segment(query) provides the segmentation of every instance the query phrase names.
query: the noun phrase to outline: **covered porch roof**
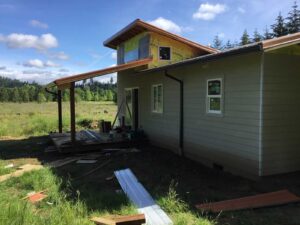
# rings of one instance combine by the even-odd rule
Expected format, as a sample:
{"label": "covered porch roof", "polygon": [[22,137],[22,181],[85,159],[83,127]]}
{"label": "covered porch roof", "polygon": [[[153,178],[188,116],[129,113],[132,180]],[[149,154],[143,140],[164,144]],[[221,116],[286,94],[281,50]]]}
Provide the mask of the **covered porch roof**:
{"label": "covered porch roof", "polygon": [[54,80],[53,82],[58,88],[58,89],[62,90],[70,87],[70,84],[79,81],[89,79],[99,76],[105,75],[117,72],[135,68],[140,67],[146,65],[153,60],[151,59],[153,58],[144,58],[146,59],[142,59],[130,62],[123,64],[102,69],[88,72],[70,76],[65,77]]}

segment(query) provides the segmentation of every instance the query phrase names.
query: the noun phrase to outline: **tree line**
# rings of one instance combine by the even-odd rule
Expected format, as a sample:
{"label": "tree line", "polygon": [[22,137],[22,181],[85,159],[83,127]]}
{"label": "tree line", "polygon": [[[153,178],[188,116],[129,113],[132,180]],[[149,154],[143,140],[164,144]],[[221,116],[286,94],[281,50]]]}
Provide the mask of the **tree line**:
{"label": "tree line", "polygon": [[[34,82],[30,83],[4,77],[0,77],[0,102],[37,102],[39,103],[56,101],[58,97],[46,91],[44,86],[38,84]],[[75,92],[75,99],[78,103],[78,101],[116,101],[116,84],[112,82],[112,80],[108,83],[103,83],[90,80],[92,81],[88,83],[84,82],[81,84],[76,85]],[[67,89],[62,92],[62,101],[69,101],[69,90]],[[52,91],[56,92],[56,87]]]}
{"label": "tree line", "polygon": [[296,0],[291,9],[286,17],[282,16],[280,11],[274,22],[269,28],[267,25],[262,34],[256,29],[255,29],[251,37],[246,29],[245,29],[239,41],[233,42],[229,40],[224,44],[217,34],[214,38],[212,47],[217,49],[222,50],[228,49],[252,43],[279,37],[289,34],[294,34],[292,33],[300,32],[300,10],[298,10],[298,5]]}

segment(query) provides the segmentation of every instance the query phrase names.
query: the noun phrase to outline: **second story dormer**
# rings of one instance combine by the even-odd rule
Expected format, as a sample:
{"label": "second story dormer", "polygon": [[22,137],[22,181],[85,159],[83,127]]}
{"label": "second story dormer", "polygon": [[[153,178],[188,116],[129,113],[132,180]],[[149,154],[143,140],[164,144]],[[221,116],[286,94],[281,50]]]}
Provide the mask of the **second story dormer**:
{"label": "second story dormer", "polygon": [[120,31],[104,42],[104,45],[113,49],[117,50],[117,61],[118,65],[145,58],[152,58],[152,61],[148,64],[148,68],[153,68],[181,61],[187,59],[199,56],[218,52],[218,50],[205,46],[199,44],[172,33],[168,32],[141,20],[137,19]]}

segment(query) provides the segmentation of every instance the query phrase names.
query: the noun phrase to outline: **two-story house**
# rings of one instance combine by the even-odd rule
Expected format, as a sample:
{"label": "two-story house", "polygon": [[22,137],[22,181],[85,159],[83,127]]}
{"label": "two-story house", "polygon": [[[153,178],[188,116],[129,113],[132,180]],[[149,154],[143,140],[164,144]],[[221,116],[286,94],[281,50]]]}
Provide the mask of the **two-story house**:
{"label": "two-story house", "polygon": [[74,82],[93,77],[115,72],[118,72],[118,106],[121,110],[119,117],[125,117],[126,125],[131,125],[133,129],[143,129],[153,144],[173,151],[179,154],[201,162],[209,166],[213,166],[237,173],[252,176],[262,176],[300,170],[300,119],[298,111],[300,107],[300,94],[299,90],[300,78],[300,66],[298,62],[300,58],[300,33],[238,47],[224,51],[220,51],[199,44],[163,30],[140,20],[136,20],[104,42],[105,46],[117,50],[118,65],[105,69],[63,78],[53,81],[59,89],[74,88]]}

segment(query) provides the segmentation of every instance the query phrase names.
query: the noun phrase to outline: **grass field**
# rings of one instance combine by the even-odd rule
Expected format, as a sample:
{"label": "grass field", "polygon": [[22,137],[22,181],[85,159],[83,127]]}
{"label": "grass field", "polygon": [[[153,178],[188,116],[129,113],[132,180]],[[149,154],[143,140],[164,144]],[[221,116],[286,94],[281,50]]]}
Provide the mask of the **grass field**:
{"label": "grass field", "polygon": [[[58,119],[57,112],[57,105],[54,101],[49,103],[44,103],[40,104],[36,103],[0,103],[0,137],[7,136],[15,137],[44,135],[49,133],[49,132],[57,130]],[[82,123],[79,123],[84,119],[93,121],[93,124],[97,125],[97,121],[102,119],[107,120],[113,120],[117,109],[117,106],[112,102],[80,102],[76,104],[76,119],[78,128],[82,128]],[[63,102],[63,126],[64,130],[69,130],[70,119],[69,112],[69,102]]]}
{"label": "grass field", "polygon": [[[300,204],[293,204],[269,208],[253,209],[234,212],[223,212],[219,214],[202,213],[195,208],[194,204],[212,201],[218,201],[285,189],[287,189],[300,196],[300,172],[275,176],[253,181],[224,172],[208,168],[198,163],[181,157],[165,150],[147,145],[140,147],[141,152],[116,155],[112,154],[101,156],[96,164],[80,164],[72,163],[56,169],[46,167],[42,170],[27,173],[20,177],[10,179],[0,183],[0,225],[85,225],[92,224],[89,219],[93,216],[112,214],[124,215],[136,213],[136,209],[129,201],[124,193],[115,192],[121,188],[116,179],[109,180],[105,179],[112,176],[115,170],[130,168],[156,201],[168,214],[176,225],[264,225],[268,224],[277,225],[300,225]],[[12,172],[17,166],[27,164],[44,164],[67,156],[57,153],[45,153],[44,149],[51,144],[49,138],[41,135],[57,129],[57,111],[55,103],[38,104],[32,103],[24,104],[9,103],[0,105],[0,130],[2,137],[0,137],[0,176]],[[102,119],[112,120],[117,107],[112,103],[81,102],[77,106],[77,121],[88,119],[95,121]],[[48,198],[37,204],[33,205],[22,199],[27,193],[47,189]],[[110,163],[93,174],[76,179],[106,161],[112,159]],[[68,129],[68,104],[64,103],[64,128]],[[4,168],[8,163],[13,163],[15,168]]]}

